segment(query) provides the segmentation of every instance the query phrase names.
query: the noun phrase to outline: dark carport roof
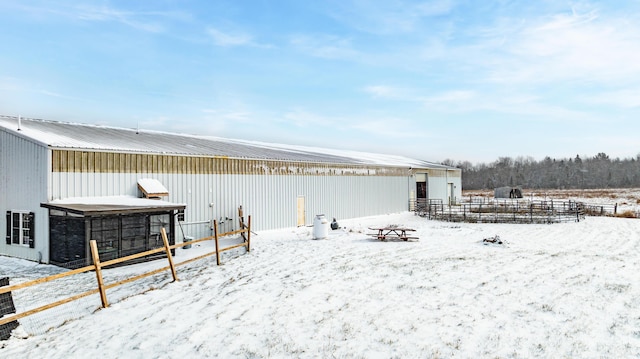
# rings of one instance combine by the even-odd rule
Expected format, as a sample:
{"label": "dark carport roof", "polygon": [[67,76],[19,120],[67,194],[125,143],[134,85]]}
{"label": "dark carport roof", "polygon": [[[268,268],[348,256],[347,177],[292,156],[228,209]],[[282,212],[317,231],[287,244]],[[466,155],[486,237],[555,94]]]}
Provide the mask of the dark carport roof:
{"label": "dark carport roof", "polygon": [[87,217],[124,214],[163,212],[175,210],[184,210],[187,205],[183,204],[172,203],[160,200],[149,199],[121,196],[115,196],[113,197],[97,197],[75,198],[53,201],[45,203],[41,203],[41,207],[56,210],[67,212]]}

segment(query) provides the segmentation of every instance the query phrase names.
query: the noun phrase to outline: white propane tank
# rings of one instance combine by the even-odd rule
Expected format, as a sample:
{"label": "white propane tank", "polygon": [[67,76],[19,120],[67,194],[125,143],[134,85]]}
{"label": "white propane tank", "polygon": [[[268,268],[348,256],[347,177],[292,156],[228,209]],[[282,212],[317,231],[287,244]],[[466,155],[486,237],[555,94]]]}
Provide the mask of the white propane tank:
{"label": "white propane tank", "polygon": [[313,239],[324,239],[328,237],[329,223],[327,219],[325,218],[324,214],[320,214],[315,216],[313,226]]}

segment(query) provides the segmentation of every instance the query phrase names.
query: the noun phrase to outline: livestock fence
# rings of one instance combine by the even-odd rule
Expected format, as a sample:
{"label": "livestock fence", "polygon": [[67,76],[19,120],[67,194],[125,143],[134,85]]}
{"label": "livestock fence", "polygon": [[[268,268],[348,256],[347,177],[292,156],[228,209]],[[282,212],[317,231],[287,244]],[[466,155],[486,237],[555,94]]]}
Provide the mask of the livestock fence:
{"label": "livestock fence", "polygon": [[[242,219],[240,229],[224,233],[218,233],[218,222],[214,220],[214,232],[212,236],[186,242],[170,245],[165,228],[161,228],[161,235],[164,246],[155,249],[101,262],[98,251],[98,246],[95,240],[90,240],[90,252],[94,264],[53,275],[13,285],[8,285],[8,279],[0,279],[0,339],[9,339],[12,330],[18,327],[18,320],[46,310],[96,294],[100,294],[101,307],[105,308],[109,306],[107,290],[154,275],[164,272],[170,271],[174,282],[178,280],[176,267],[190,263],[216,254],[216,264],[221,265],[220,253],[244,246],[249,253],[251,246],[251,216],[249,216],[246,225]],[[7,315],[16,312],[11,292],[21,290],[94,270],[96,277],[96,288],[91,290],[80,293],[12,315]],[[105,283],[102,272],[103,268],[119,265],[147,256],[164,253],[169,265],[112,283]],[[213,240],[215,243],[215,251],[206,253],[175,264],[172,252],[173,249]],[[243,238],[241,243],[220,248],[219,238],[233,235],[239,235]]]}
{"label": "livestock fence", "polygon": [[[549,202],[557,203],[564,202],[576,202],[580,206],[581,206],[585,216],[598,216],[625,217],[640,218],[640,213],[637,211],[630,211],[631,215],[619,212],[619,208],[617,203],[595,203],[589,202],[568,200],[564,201],[560,199],[547,199],[545,195],[545,199],[539,201],[548,203]],[[491,197],[481,196],[469,196],[464,199],[462,203],[471,203],[491,205],[499,201]],[[505,199],[505,201],[534,202],[533,198],[529,200],[525,199],[513,200]]]}
{"label": "livestock fence", "polygon": [[444,205],[441,200],[425,200],[415,204],[415,214],[431,219],[455,222],[484,223],[554,223],[580,221],[587,213],[585,203],[573,201],[537,201],[506,199],[504,200],[466,202],[455,205]]}

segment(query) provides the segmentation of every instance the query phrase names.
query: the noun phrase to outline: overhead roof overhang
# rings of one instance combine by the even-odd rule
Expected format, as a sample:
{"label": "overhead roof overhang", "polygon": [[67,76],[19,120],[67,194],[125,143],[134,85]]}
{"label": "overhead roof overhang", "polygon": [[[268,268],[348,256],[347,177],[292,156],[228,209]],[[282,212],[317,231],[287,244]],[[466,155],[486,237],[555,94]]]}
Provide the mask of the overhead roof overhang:
{"label": "overhead roof overhang", "polygon": [[41,207],[56,210],[67,212],[83,216],[97,216],[127,214],[157,212],[162,212],[176,210],[184,210],[187,205],[158,200],[121,196],[115,196],[111,197],[81,197],[56,200],[45,203],[41,203]]}

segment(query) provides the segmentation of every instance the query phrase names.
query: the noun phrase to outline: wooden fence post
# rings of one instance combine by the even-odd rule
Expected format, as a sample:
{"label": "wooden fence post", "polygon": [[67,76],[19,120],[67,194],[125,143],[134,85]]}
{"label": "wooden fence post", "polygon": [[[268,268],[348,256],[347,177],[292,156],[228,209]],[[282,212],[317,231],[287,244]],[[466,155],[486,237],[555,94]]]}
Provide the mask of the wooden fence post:
{"label": "wooden fence post", "polygon": [[174,281],[178,281],[177,273],[174,264],[166,232],[165,227],[161,228],[161,234],[164,244],[165,249],[169,263],[170,268],[171,268],[173,279]]}
{"label": "wooden fence post", "polygon": [[103,309],[108,307],[108,303],[104,284],[101,270],[102,268],[99,256],[96,240],[90,240],[90,244],[91,252],[93,259],[93,263],[97,279],[99,292],[100,294]]}
{"label": "wooden fence post", "polygon": [[246,239],[247,243],[246,249],[247,247],[247,252],[250,252],[250,245],[251,227],[251,215],[249,215],[248,218],[247,235]]}
{"label": "wooden fence post", "polygon": [[216,255],[217,265],[220,265],[220,259],[219,244],[218,231],[217,226],[217,222],[218,221],[214,220],[214,236]]}
{"label": "wooden fence post", "polygon": [[[246,226],[244,222],[244,217],[242,205],[240,205],[238,209],[238,212],[240,229],[243,230],[247,227]],[[241,235],[243,239],[245,242],[247,241],[247,237],[246,237],[244,232],[241,232]]]}

